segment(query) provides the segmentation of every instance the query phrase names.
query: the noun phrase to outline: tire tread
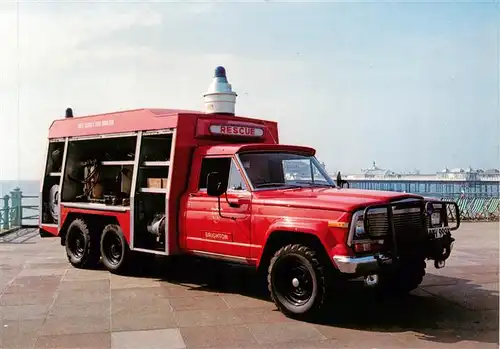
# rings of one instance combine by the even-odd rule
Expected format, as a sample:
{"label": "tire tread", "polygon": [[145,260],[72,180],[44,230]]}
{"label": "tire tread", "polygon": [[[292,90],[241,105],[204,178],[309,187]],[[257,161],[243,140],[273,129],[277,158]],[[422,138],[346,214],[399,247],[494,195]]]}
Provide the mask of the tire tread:
{"label": "tire tread", "polygon": [[[76,226],[83,233],[85,237],[86,243],[84,256],[82,258],[78,263],[72,260],[71,256],[68,252],[68,248],[66,248],[66,252],[68,260],[72,265],[78,268],[92,268],[96,267],[99,263],[100,259],[100,250],[99,246],[98,235],[94,234],[90,231],[88,226],[86,222],[80,218],[76,218],[70,225],[66,234],[66,240],[69,235],[71,229]],[[66,246],[68,246],[67,239],[66,241]]]}
{"label": "tire tread", "polygon": [[[325,301],[327,293],[327,285],[325,275],[325,269],[320,262],[316,252],[314,250],[307,246],[299,244],[288,244],[277,250],[271,259],[268,269],[267,281],[268,283],[268,290],[274,303],[282,313],[289,317],[298,318],[307,318],[318,312],[321,308]],[[304,314],[299,314],[292,312],[282,305],[276,297],[273,290],[271,273],[276,262],[280,257],[287,254],[297,254],[304,257],[311,263],[316,275],[318,291],[316,297],[313,307]]]}

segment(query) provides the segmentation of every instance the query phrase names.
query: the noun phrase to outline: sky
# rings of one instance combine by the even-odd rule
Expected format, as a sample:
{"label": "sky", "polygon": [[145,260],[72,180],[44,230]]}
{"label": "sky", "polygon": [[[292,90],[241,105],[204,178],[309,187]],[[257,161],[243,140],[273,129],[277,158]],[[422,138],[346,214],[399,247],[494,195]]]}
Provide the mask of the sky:
{"label": "sky", "polygon": [[240,115],[279,121],[280,142],[311,146],[317,149],[317,157],[327,165],[328,170],[357,173],[377,161],[377,166],[399,172],[418,170],[432,174],[444,168],[464,167],[485,168],[500,167],[499,46],[500,11],[498,3],[490,2],[310,2],[197,2],[63,2],[36,2],[0,3],[0,179],[39,179],[43,168],[48,128],[53,120],[62,117],[66,108],[71,105],[76,116],[145,107],[203,109],[202,94],[211,82],[214,68],[223,64],[234,90],[238,93],[236,111]]}

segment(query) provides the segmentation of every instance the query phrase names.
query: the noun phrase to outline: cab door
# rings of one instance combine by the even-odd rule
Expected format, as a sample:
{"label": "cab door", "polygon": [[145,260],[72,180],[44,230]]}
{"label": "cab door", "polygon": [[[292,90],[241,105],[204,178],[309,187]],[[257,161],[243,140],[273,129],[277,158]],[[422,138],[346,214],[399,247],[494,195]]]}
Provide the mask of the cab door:
{"label": "cab door", "polygon": [[[235,160],[231,157],[205,157],[202,161],[198,190],[190,194],[187,205],[186,218],[186,247],[191,250],[221,257],[228,256],[247,261],[251,255],[251,193],[248,188],[241,171]],[[218,198],[207,195],[206,186],[207,175],[211,172],[218,172],[228,178],[227,199],[224,193],[220,198],[220,211],[218,204]]]}

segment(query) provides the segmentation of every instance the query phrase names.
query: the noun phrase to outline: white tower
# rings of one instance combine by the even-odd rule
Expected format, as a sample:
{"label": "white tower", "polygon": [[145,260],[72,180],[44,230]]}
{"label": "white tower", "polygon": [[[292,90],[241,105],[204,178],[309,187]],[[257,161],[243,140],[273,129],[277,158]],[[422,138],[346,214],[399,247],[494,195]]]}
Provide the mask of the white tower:
{"label": "white tower", "polygon": [[235,115],[235,103],[237,95],[232,89],[231,84],[229,84],[226,75],[225,67],[219,66],[215,70],[214,78],[206,93],[203,96],[205,107],[205,113],[209,114],[213,114],[217,113]]}

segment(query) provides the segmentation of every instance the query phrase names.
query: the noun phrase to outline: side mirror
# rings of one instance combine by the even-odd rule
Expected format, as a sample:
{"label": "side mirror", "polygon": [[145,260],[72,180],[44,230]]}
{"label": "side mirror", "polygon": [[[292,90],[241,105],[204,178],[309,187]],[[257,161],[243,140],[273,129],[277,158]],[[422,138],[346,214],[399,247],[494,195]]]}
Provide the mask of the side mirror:
{"label": "side mirror", "polygon": [[342,179],[340,171],[337,174],[337,184],[340,188],[344,188],[345,187],[350,188],[350,186],[349,182]]}
{"label": "side mirror", "polygon": [[207,195],[217,197],[223,194],[227,189],[227,182],[225,182],[219,172],[212,172],[207,175]]}

